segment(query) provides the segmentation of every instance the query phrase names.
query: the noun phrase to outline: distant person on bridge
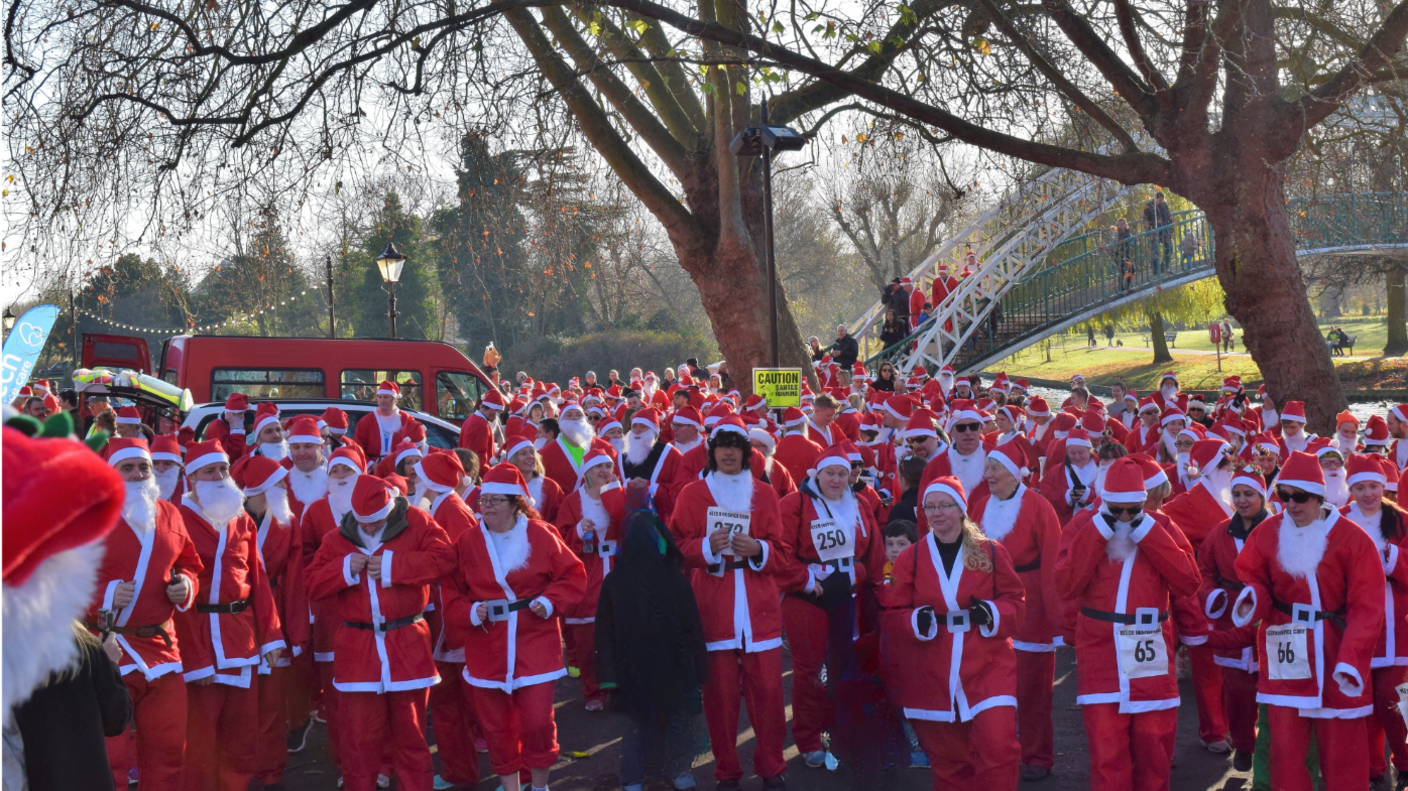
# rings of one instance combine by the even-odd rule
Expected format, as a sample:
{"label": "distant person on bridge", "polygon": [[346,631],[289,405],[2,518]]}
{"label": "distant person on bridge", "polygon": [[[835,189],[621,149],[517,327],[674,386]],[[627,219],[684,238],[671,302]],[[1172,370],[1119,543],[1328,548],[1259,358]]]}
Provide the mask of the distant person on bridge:
{"label": "distant person on bridge", "polygon": [[1186,230],[1180,244],[1180,248],[1183,266],[1185,270],[1191,268],[1193,259],[1197,254],[1200,247],[1199,241],[1191,228]]}
{"label": "distant person on bridge", "polygon": [[1157,231],[1157,242],[1158,248],[1154,250],[1153,264],[1154,274],[1159,275],[1169,262],[1172,250],[1173,222],[1171,213],[1165,201],[1162,190],[1156,190],[1152,201],[1146,203],[1143,212],[1143,218],[1146,231]]}
{"label": "distant person on bridge", "polygon": [[947,298],[958,289],[959,281],[950,274],[946,265],[941,264],[931,286],[931,301],[935,310],[939,310]]}
{"label": "distant person on bridge", "polygon": [[902,279],[902,285],[908,295],[908,310],[912,327],[917,327],[919,323],[919,317],[924,311],[924,307],[925,301],[923,291],[915,287],[914,282],[909,278]]}
{"label": "distant person on bridge", "polygon": [[888,290],[887,297],[888,305],[894,312],[897,317],[908,324],[910,315],[910,293],[914,290],[912,281],[907,278],[897,279]]}
{"label": "distant person on bridge", "polygon": [[854,364],[858,356],[858,344],[855,338],[849,335],[847,327],[843,324],[836,327],[837,339],[831,346],[833,361],[843,369],[850,369]]}
{"label": "distant person on bridge", "polygon": [[910,333],[907,322],[898,317],[894,309],[887,309],[884,322],[881,328],[880,339],[883,347],[888,348],[900,342]]}

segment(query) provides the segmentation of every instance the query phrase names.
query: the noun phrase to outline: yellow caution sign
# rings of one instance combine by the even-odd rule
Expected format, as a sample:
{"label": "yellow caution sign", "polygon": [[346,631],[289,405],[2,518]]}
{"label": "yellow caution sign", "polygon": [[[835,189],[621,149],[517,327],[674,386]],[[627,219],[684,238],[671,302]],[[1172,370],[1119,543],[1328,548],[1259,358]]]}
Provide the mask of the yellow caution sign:
{"label": "yellow caution sign", "polygon": [[800,407],[802,373],[800,368],[754,368],[753,373],[753,392],[764,398],[769,408]]}

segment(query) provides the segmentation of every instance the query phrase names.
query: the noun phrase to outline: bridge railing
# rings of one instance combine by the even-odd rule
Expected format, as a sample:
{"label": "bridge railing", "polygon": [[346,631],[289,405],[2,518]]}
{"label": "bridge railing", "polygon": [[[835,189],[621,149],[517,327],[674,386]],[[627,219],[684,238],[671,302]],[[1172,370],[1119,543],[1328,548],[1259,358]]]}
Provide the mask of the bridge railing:
{"label": "bridge railing", "polygon": [[1397,192],[1341,194],[1292,199],[1286,204],[1297,249],[1307,250],[1374,245],[1408,243],[1408,194]]}

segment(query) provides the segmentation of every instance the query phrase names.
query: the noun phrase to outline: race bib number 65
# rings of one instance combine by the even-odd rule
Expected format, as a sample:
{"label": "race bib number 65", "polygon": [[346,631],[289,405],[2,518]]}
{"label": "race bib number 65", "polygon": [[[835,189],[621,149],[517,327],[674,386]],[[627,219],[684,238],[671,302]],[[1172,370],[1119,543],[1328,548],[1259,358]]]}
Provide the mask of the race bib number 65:
{"label": "race bib number 65", "polygon": [[1166,675],[1169,671],[1167,649],[1161,625],[1155,624],[1150,626],[1136,625],[1121,625],[1116,628],[1116,646],[1120,671],[1125,678],[1131,679]]}
{"label": "race bib number 65", "polygon": [[[750,535],[750,527],[751,515],[746,512],[734,512],[716,507],[710,507],[707,511],[707,533],[711,535],[721,529],[727,529],[730,533],[730,538],[735,534]],[[732,554],[726,550],[724,554]]]}
{"label": "race bib number 65", "polygon": [[1266,628],[1266,655],[1262,659],[1269,679],[1280,680],[1308,679],[1312,677],[1308,648],[1307,627],[1302,624],[1289,624],[1281,626]]}

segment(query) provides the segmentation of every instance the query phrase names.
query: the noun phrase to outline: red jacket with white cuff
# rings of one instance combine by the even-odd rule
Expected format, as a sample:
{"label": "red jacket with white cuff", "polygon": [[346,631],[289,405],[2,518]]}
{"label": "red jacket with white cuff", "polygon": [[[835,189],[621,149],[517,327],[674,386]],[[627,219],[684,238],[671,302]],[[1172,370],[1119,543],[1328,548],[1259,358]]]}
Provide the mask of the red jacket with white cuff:
{"label": "red jacket with white cuff", "polygon": [[[311,626],[308,615],[309,609],[303,575],[302,547],[297,522],[290,526],[278,522],[267,510],[256,532],[256,548],[262,561],[280,620],[285,641],[289,647],[276,662],[279,667],[290,666],[292,657],[300,655],[311,646]],[[259,672],[269,674],[268,667],[261,663]]]}
{"label": "red jacket with white cuff", "polygon": [[1014,622],[1011,632],[1014,650],[1051,652],[1060,644],[1061,602],[1056,592],[1054,575],[1061,535],[1060,526],[1053,508],[1041,494],[1020,483],[1012,498],[1016,513],[1006,513],[1006,508],[994,507],[995,498],[989,495],[972,499],[969,508],[969,516],[983,528],[985,534],[1006,549],[1024,588],[1024,615],[1020,622]]}
{"label": "red jacket with white cuff", "polygon": [[811,584],[821,585],[819,574],[844,573],[851,578],[851,591],[857,591],[883,575],[884,554],[879,554],[880,566],[876,567],[876,545],[883,542],[867,502],[852,491],[850,499],[852,506],[850,525],[838,525],[844,533],[847,546],[827,550],[827,554],[837,554],[837,560],[827,561],[817,549],[817,538],[825,545],[833,542],[835,537],[814,536],[813,527],[818,521],[831,520],[841,521],[837,512],[827,513],[822,505],[825,501],[814,497],[809,488],[783,497],[779,505],[783,541],[791,553],[785,573],[777,578],[777,584],[783,593],[805,593]]}
{"label": "red jacket with white cuff", "polygon": [[[1176,648],[1171,612],[1171,597],[1194,595],[1200,579],[1194,559],[1172,535],[1173,528],[1144,512],[1129,526],[1132,551],[1121,559],[1106,551],[1116,534],[1102,510],[1083,520],[1079,528],[1064,537],[1070,542],[1056,566],[1057,593],[1064,599],[1079,601],[1074,637],[1079,664],[1077,704],[1117,703],[1120,713],[1129,714],[1173,708],[1179,704],[1179,691],[1171,660]],[[1117,633],[1132,635],[1141,627],[1155,627],[1162,646],[1139,645],[1142,657],[1164,656],[1162,667],[1131,665],[1131,651],[1125,651],[1123,658]]]}
{"label": "red jacket with white cuff", "polygon": [[[177,574],[184,576],[189,584],[189,593],[179,610],[190,610],[199,595],[199,575],[203,565],[189,537],[177,506],[158,500],[154,528],[141,536],[122,519],[104,539],[104,554],[97,576],[98,596],[85,618],[89,624],[99,624],[98,610],[114,610],[112,602],[117,586],[123,582],[135,581],[132,603],[116,614],[116,639],[124,650],[118,665],[122,675],[139,670],[148,681],[182,669],[181,652],[173,617],[178,609],[167,597],[166,588]],[[160,627],[170,639],[170,644],[154,629],[147,637],[134,633],[140,627]]]}
{"label": "red jacket with white cuff", "polygon": [[[1016,706],[1016,658],[1010,638],[1024,617],[1023,585],[1006,550],[994,540],[981,542],[990,569],[969,568],[968,546],[961,547],[950,572],[946,574],[934,535],[928,532],[919,542],[905,549],[893,564],[891,583],[885,587],[882,603],[887,608],[882,617],[886,649],[886,679],[908,719],[947,722],[967,722],[989,707]],[[981,627],[972,622],[974,601],[983,602],[992,620]],[[933,607],[933,617],[925,631],[918,618],[922,607]]]}
{"label": "red jacket with white cuff", "polygon": [[[430,584],[451,572],[455,554],[445,533],[426,512],[397,497],[377,543],[370,543],[353,519],[345,519],[337,532],[326,535],[306,573],[310,598],[330,603],[321,612],[338,623],[334,639],[334,685],[339,691],[380,693],[426,688],[440,682],[432,657],[429,626],[421,617],[428,605]],[[366,569],[354,574],[350,568],[353,555],[382,558],[380,579],[373,579]]]}
{"label": "red jacket with white cuff", "polygon": [[[692,569],[692,585],[698,602],[707,649],[759,652],[782,647],[781,599],[776,579],[787,574],[788,555],[781,529],[777,497],[773,488],[744,471],[751,484],[751,495],[746,502],[730,500],[723,485],[717,495],[713,487],[720,485],[721,474],[711,472],[702,480],[688,484],[681,491],[669,525],[685,559],[685,566]],[[729,554],[715,555],[709,545],[708,508],[718,507],[731,512],[749,512],[749,535],[763,544],[760,554],[744,560]]]}
{"label": "red jacket with white cuff", "polygon": [[[253,668],[262,662],[263,655],[277,648],[286,648],[272,592],[256,547],[257,529],[250,517],[242,511],[225,525],[217,527],[207,520],[199,505],[187,494],[180,509],[187,533],[202,563],[196,606],[177,614],[175,618],[180,638],[184,678],[189,682],[213,676],[215,682],[245,688],[249,687]],[[247,602],[240,612],[199,612],[202,606],[229,606],[237,602]]]}
{"label": "red jacket with white cuff", "polygon": [[[1305,528],[1297,528],[1284,512],[1267,518],[1252,532],[1234,566],[1246,586],[1230,606],[1234,624],[1240,627],[1260,620],[1257,649],[1262,664],[1258,682],[1257,702],[1295,708],[1305,717],[1354,719],[1372,712],[1372,686],[1369,682],[1370,663],[1384,622],[1384,570],[1374,543],[1360,527],[1330,509]],[[1281,553],[1281,532],[1285,530],[1314,531],[1323,538],[1323,549],[1317,542],[1305,541],[1306,547],[1286,550],[1288,560],[1313,566],[1305,576],[1292,575],[1284,568]],[[1268,629],[1284,634],[1268,651]],[[1304,634],[1286,633],[1293,622],[1306,627]],[[1251,602],[1251,611],[1244,616],[1237,614],[1242,602]]]}
{"label": "red jacket with white cuff", "polygon": [[[1198,551],[1197,556],[1202,581],[1197,596],[1205,614],[1215,632],[1225,632],[1237,629],[1232,621],[1230,605],[1245,586],[1236,571],[1235,562],[1246,542],[1229,533],[1230,517],[1209,532]],[[1255,673],[1258,667],[1255,645],[1253,640],[1251,645],[1214,650],[1214,662],[1219,665]]]}
{"label": "red jacket with white cuff", "polygon": [[[1404,614],[1408,612],[1408,551],[1405,551],[1404,540],[1392,541],[1385,539],[1380,527],[1384,512],[1394,507],[1385,500],[1377,518],[1364,516],[1353,501],[1339,510],[1341,514],[1365,530],[1378,549],[1384,572],[1385,627],[1381,631],[1371,662],[1371,668],[1376,669],[1397,666],[1408,666],[1408,623],[1404,623]],[[1401,525],[1405,518],[1403,511],[1395,511]]]}
{"label": "red jacket with white cuff", "polygon": [[[591,499],[582,488],[575,490],[564,499],[557,511],[556,527],[564,543],[582,562],[586,576],[586,586],[583,596],[575,603],[563,607],[560,613],[566,624],[577,625],[594,623],[600,593],[604,578],[610,571],[621,540],[624,536],[625,491],[619,483],[611,482],[601,488],[599,501],[583,502]],[[594,524],[591,551],[587,551],[582,521],[589,518]]]}
{"label": "red jacket with white cuff", "polygon": [[[462,664],[464,660],[464,647],[445,627],[444,616],[446,607],[444,589],[445,582],[443,578],[432,586],[430,592],[431,600],[426,609],[425,616],[430,626],[434,657],[436,661]],[[465,532],[478,529],[479,523],[474,514],[462,498],[452,490],[435,496],[430,505],[429,512],[436,522],[446,533],[452,548],[457,545],[458,540]],[[453,568],[446,577],[455,573]]]}
{"label": "red jacket with white cuff", "polygon": [[[562,542],[552,524],[520,515],[518,523],[509,532],[523,531],[514,541],[527,541],[527,555],[520,566],[504,568],[487,526],[463,532],[456,545],[457,563],[453,573],[441,583],[446,600],[445,616],[451,642],[465,646],[464,679],[473,686],[510,692],[523,687],[552,681],[565,675],[558,612],[575,604],[585,593],[586,575],[580,560]],[[547,618],[540,617],[528,607],[535,600],[547,608]],[[478,619],[477,604],[490,604],[488,621]]]}

